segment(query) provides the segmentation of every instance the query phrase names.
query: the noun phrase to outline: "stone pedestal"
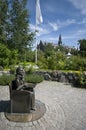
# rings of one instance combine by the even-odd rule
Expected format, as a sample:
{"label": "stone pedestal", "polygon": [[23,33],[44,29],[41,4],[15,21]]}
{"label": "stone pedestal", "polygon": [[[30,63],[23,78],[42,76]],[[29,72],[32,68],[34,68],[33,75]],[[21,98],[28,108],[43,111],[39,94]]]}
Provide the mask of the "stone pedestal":
{"label": "stone pedestal", "polygon": [[6,113],[5,114],[6,118],[11,121],[18,122],[29,122],[34,121],[39,119],[43,116],[46,111],[46,109],[45,104],[41,102],[38,100],[36,100],[35,105],[35,110],[31,110],[30,113],[11,113],[9,108],[8,108]]}

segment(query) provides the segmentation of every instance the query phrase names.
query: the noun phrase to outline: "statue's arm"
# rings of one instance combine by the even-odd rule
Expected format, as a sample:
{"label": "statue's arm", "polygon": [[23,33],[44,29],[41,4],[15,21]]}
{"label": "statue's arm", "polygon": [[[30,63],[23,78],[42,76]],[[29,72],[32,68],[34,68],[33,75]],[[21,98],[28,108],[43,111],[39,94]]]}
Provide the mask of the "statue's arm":
{"label": "statue's arm", "polygon": [[20,85],[19,85],[17,89],[17,90],[21,90],[24,86],[24,84]]}

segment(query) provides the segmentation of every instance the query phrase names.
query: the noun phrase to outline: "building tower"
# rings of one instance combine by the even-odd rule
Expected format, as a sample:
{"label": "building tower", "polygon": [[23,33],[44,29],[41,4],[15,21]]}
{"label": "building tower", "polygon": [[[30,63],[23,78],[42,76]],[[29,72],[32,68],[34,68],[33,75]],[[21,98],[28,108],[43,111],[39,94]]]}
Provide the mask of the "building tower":
{"label": "building tower", "polygon": [[58,44],[59,46],[62,45],[62,41],[61,34],[59,36]]}

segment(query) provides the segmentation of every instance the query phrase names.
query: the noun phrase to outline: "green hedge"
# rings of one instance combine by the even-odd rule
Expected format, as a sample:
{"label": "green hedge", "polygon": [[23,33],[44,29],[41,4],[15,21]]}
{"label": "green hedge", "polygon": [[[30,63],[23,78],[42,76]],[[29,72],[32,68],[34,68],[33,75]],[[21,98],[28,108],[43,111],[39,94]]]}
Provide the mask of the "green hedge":
{"label": "green hedge", "polygon": [[[43,76],[41,76],[37,74],[29,74],[25,76],[25,81],[31,83],[39,83],[43,81],[44,80]],[[15,76],[11,74],[12,75],[8,75],[4,74],[5,75],[0,76],[0,85],[4,85],[2,86],[7,85],[8,85],[13,81],[11,80],[15,79]]]}
{"label": "green hedge", "polygon": [[4,75],[0,76],[0,85],[4,85],[3,86],[5,85],[9,85],[14,78],[14,75],[8,75],[2,74]]}
{"label": "green hedge", "polygon": [[40,75],[36,74],[29,74],[25,76],[25,81],[31,83],[39,83],[43,81],[44,79],[44,77]]}

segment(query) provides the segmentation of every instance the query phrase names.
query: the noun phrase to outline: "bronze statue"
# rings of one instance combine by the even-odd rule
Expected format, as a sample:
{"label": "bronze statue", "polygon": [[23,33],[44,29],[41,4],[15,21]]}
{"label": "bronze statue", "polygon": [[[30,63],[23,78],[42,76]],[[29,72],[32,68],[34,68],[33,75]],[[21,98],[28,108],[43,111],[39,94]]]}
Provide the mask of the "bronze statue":
{"label": "bronze statue", "polygon": [[34,89],[35,85],[28,83],[27,84],[24,80],[24,77],[25,73],[23,67],[22,68],[21,66],[17,68],[16,71],[16,75],[15,80],[12,81],[12,90],[16,90],[20,91],[25,90],[29,91],[30,96],[30,100],[29,98],[31,104],[30,105],[31,110],[35,110],[35,94]]}

